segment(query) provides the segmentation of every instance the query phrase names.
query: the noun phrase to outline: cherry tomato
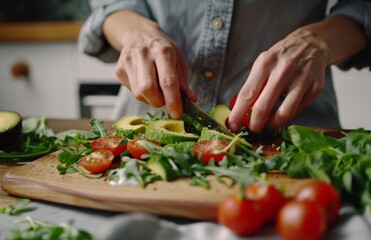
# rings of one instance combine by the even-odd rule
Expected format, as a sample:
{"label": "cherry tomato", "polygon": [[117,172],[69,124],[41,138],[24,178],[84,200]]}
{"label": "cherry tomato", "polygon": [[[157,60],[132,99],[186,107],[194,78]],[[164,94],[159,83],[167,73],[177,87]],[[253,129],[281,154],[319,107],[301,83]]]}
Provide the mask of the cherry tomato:
{"label": "cherry tomato", "polygon": [[149,154],[148,150],[137,141],[139,140],[144,141],[148,141],[155,144],[160,145],[159,143],[146,139],[137,139],[133,140],[130,140],[127,145],[127,148],[129,152],[132,157],[138,159],[143,160],[143,155],[148,154]]}
{"label": "cherry tomato", "polygon": [[[232,96],[232,97],[229,104],[229,109],[232,110],[234,106],[237,99],[237,96],[239,95],[236,95]],[[247,115],[249,114],[247,114],[244,119],[243,124],[245,128],[248,128],[249,127],[250,117]]]}
{"label": "cherry tomato", "polygon": [[98,173],[102,173],[109,169],[111,165],[114,158],[114,156],[111,151],[107,150],[97,150],[88,155],[85,156],[80,159],[80,165],[90,172],[94,174]]}
{"label": "cherry tomato", "polygon": [[278,190],[275,186],[260,182],[256,182],[249,185],[246,189],[246,198],[250,200],[256,201],[256,203],[260,205],[262,210],[261,212],[263,216],[264,222],[270,222],[274,221],[278,213],[282,206],[286,203],[286,199],[281,191]]}
{"label": "cherry tomato", "polygon": [[234,106],[237,99],[237,96],[239,95],[235,95],[231,97],[233,98],[230,99],[229,108],[230,110],[232,110]]}
{"label": "cherry tomato", "polygon": [[[226,141],[212,140],[208,140],[204,141],[201,141],[194,144],[193,149],[194,152],[197,158],[202,160],[205,164],[208,164],[211,159],[214,159],[215,163],[219,162],[226,156],[226,152],[220,152],[220,150],[222,150],[228,146],[230,142]],[[235,149],[235,148],[234,144],[230,149],[227,149],[228,152],[233,153]]]}
{"label": "cherry tomato", "polygon": [[324,235],[326,230],[327,224],[325,211],[319,203],[312,201],[301,201],[291,200],[283,206],[279,212],[277,216],[276,223],[276,227],[279,234],[286,240],[316,240],[321,239]]}
{"label": "cherry tomato", "polygon": [[332,185],[320,180],[311,180],[302,187],[295,195],[295,199],[299,201],[313,201],[317,202],[325,209],[327,217],[328,223],[330,225],[334,224],[338,215],[341,203],[341,199],[339,194],[336,188],[332,186]]}
{"label": "cherry tomato", "polygon": [[244,236],[252,234],[259,230],[263,223],[263,218],[260,212],[260,206],[254,201],[249,200],[245,199],[241,199],[236,195],[232,195],[219,205],[217,214],[217,218],[219,223],[225,226],[235,233],[240,236]]}
{"label": "cherry tomato", "polygon": [[118,136],[108,136],[104,137],[98,138],[91,142],[91,149],[92,147],[93,151],[102,150],[106,150],[111,151],[114,156],[116,157],[120,155],[121,153],[125,151],[127,147],[126,144],[124,144],[120,145],[120,144],[123,139],[122,137]]}

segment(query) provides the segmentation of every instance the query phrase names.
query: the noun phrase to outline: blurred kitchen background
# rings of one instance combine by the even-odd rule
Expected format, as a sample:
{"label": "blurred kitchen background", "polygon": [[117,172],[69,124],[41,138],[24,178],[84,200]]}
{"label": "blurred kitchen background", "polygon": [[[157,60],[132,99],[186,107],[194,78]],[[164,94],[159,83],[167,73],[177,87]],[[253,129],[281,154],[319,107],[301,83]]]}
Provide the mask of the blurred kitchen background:
{"label": "blurred kitchen background", "polygon": [[[114,71],[114,64],[105,64],[78,51],[77,42],[78,32],[90,12],[90,8],[87,0],[0,0],[0,109],[12,110],[20,113],[24,116],[46,116],[50,118],[76,119],[81,117],[90,118],[94,117],[104,120],[111,120],[112,113],[119,87]],[[355,70],[344,72],[334,67],[333,72],[340,110],[340,117],[343,128],[351,129],[362,127],[371,130],[371,97],[370,93],[371,85],[371,72],[367,69],[361,71]]]}

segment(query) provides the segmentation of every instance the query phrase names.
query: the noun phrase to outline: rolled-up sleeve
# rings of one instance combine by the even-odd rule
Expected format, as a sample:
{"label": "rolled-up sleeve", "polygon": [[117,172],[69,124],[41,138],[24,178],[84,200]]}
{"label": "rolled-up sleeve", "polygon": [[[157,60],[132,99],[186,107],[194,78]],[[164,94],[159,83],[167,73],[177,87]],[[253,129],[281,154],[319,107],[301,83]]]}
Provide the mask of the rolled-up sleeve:
{"label": "rolled-up sleeve", "polygon": [[145,1],[141,0],[91,0],[90,3],[92,11],[91,15],[89,17],[85,22],[80,32],[78,40],[79,51],[80,51],[88,55],[96,57],[100,59],[105,62],[113,62],[117,61],[120,53],[116,50],[111,47],[107,41],[103,33],[103,23],[106,17],[115,12],[122,10],[132,10],[137,12],[144,16],[148,17],[149,13]]}
{"label": "rolled-up sleeve", "polygon": [[352,56],[337,66],[341,69],[347,70],[353,67],[359,69],[367,67],[371,70],[371,0],[340,0],[330,11],[330,16],[337,15],[342,15],[348,17],[362,26],[367,36],[368,44],[366,48],[362,51]]}

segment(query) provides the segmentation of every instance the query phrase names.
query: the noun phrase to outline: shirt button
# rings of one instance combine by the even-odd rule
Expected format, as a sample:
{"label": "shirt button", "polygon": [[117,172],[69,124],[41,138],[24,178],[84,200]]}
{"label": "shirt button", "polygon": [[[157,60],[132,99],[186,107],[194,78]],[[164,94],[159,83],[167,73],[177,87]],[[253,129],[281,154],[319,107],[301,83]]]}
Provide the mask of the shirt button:
{"label": "shirt button", "polygon": [[214,76],[215,75],[213,71],[209,69],[205,70],[204,70],[202,75],[203,75],[204,78],[208,80],[212,79]]}
{"label": "shirt button", "polygon": [[222,28],[223,26],[223,20],[219,17],[217,17],[212,20],[212,25],[214,29],[218,30]]}

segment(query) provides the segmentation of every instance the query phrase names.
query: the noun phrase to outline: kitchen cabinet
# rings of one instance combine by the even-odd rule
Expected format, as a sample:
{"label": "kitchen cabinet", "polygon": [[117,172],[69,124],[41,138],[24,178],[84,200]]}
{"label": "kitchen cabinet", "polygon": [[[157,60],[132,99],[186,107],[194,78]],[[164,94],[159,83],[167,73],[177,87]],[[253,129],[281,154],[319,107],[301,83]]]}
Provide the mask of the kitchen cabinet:
{"label": "kitchen cabinet", "polygon": [[[77,46],[75,42],[0,42],[0,109],[6,109],[16,111],[25,116],[36,116],[43,115],[54,118],[79,118],[78,89],[76,80],[77,56]],[[12,71],[23,64],[23,68],[28,68],[28,72],[21,71],[13,75]]]}

